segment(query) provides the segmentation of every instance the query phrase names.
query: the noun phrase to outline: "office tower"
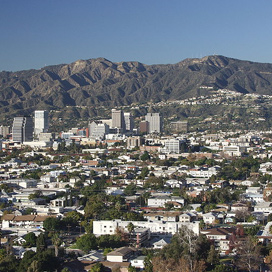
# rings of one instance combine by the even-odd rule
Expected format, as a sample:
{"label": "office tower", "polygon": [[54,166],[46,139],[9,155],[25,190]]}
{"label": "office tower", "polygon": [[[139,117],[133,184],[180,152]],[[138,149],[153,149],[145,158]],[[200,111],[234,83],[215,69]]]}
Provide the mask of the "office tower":
{"label": "office tower", "polygon": [[149,128],[148,132],[151,133],[161,133],[162,131],[162,119],[159,113],[147,113],[147,115],[145,117],[145,122],[146,120],[149,124]]}
{"label": "office tower", "polygon": [[49,124],[48,111],[44,110],[36,110],[34,113],[34,127],[35,127],[34,131],[37,136],[40,133],[48,132]]}
{"label": "office tower", "polygon": [[176,154],[180,153],[181,147],[180,149],[181,143],[182,142],[178,139],[172,139],[165,141],[165,148],[164,148],[167,154],[168,153],[176,153]]}
{"label": "office tower", "polygon": [[116,128],[118,131],[119,132],[121,133],[125,131],[125,125],[124,114],[122,110],[120,110],[112,109],[112,128]]}
{"label": "office tower", "polygon": [[125,127],[126,131],[132,132],[132,131],[134,127],[134,121],[132,116],[131,113],[126,112],[124,113]]}
{"label": "office tower", "polygon": [[100,121],[94,121],[88,124],[90,125],[88,126],[89,130],[89,137],[92,137],[96,139],[104,139],[106,134],[110,133],[109,132],[109,126],[107,124],[103,123]]}
{"label": "office tower", "polygon": [[144,139],[143,138],[139,136],[134,136],[136,137],[128,137],[127,140],[127,147],[129,148],[138,147],[144,143]]}
{"label": "office tower", "polygon": [[15,117],[14,120],[12,129],[12,133],[13,141],[19,142],[21,143],[29,141],[33,141],[33,122],[31,117]]}
{"label": "office tower", "polygon": [[10,132],[10,127],[9,126],[5,126],[1,125],[0,128],[0,135],[2,135],[5,139],[7,136]]}
{"label": "office tower", "polygon": [[140,133],[148,133],[149,129],[149,122],[145,121],[141,121],[140,124]]}
{"label": "office tower", "polygon": [[40,133],[38,137],[39,142],[40,141],[49,142],[53,140],[54,138],[55,140],[55,133]]}

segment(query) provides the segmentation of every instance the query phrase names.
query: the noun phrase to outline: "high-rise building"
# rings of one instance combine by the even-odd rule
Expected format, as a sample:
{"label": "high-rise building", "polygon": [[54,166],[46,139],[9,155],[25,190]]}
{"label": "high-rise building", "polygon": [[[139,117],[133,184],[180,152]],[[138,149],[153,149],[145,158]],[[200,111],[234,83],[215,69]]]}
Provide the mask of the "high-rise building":
{"label": "high-rise building", "polygon": [[171,139],[166,141],[165,142],[165,147],[164,149],[166,153],[178,153],[176,154],[180,153],[181,147],[180,149],[181,143],[182,142],[178,139]]}
{"label": "high-rise building", "polygon": [[144,143],[144,139],[143,138],[139,136],[134,136],[136,137],[128,137],[127,140],[127,147],[129,148],[138,147]]}
{"label": "high-rise building", "polygon": [[29,141],[33,141],[33,121],[31,117],[15,117],[14,120],[12,130],[12,135],[13,141],[19,142],[21,143]]}
{"label": "high-rise building", "polygon": [[125,127],[125,120],[123,111],[121,110],[112,109],[112,128],[116,128],[118,131],[119,132],[124,132],[126,128]]}
{"label": "high-rise building", "polygon": [[161,133],[162,131],[162,119],[159,113],[147,113],[147,115],[145,117],[145,122],[146,120],[149,124],[149,128],[148,132],[151,133]]}
{"label": "high-rise building", "polygon": [[140,133],[148,133],[149,129],[149,122],[147,121],[141,121],[139,125],[140,129]]}
{"label": "high-rise building", "polygon": [[131,113],[127,112],[125,112],[124,115],[125,126],[125,130],[129,132],[133,132],[132,131],[134,127],[134,121],[132,116]]}
{"label": "high-rise building", "polygon": [[43,133],[48,132],[49,126],[49,122],[48,111],[44,110],[36,110],[34,113],[34,127],[35,127],[34,131],[37,136],[39,133]]}
{"label": "high-rise building", "polygon": [[5,139],[7,136],[10,132],[10,127],[9,126],[5,126],[1,125],[0,128],[0,135],[2,135]]}
{"label": "high-rise building", "polygon": [[107,124],[103,123],[100,121],[94,121],[88,124],[90,125],[88,127],[89,131],[89,137],[92,137],[98,139],[104,139],[106,134],[110,133],[109,132],[109,126]]}

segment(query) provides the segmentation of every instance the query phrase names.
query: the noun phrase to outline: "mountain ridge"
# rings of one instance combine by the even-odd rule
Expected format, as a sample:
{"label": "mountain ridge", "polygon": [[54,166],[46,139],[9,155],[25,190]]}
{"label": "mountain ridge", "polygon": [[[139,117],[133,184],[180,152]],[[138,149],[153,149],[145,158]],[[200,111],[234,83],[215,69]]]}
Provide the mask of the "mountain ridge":
{"label": "mountain ridge", "polygon": [[177,99],[183,99],[201,95],[209,90],[201,90],[201,86],[211,87],[215,89],[228,89],[242,93],[252,93],[272,95],[272,64],[240,60],[219,55],[213,55],[197,59],[186,59],[174,64],[158,64],[148,65],[135,61],[112,62],[104,58],[80,60],[67,64],[51,65],[37,70],[33,69],[14,72],[0,72],[0,108],[3,116],[10,116],[20,113],[29,113],[36,109],[48,109],[61,110],[68,106],[84,106],[92,108],[103,106],[108,107],[115,107],[129,105],[136,103],[156,102]]}

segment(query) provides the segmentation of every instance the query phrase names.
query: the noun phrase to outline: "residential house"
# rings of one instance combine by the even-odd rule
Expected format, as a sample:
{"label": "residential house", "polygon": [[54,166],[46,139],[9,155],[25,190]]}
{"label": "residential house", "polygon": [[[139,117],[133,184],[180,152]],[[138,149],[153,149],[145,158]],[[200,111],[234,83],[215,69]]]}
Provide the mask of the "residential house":
{"label": "residential house", "polygon": [[272,202],[259,202],[261,203],[257,203],[254,207],[254,212],[261,212],[267,215],[268,214],[272,213]]}
{"label": "residential house", "polygon": [[140,256],[136,257],[137,258],[131,260],[130,262],[131,266],[136,268],[137,269],[143,270],[145,266],[144,263],[144,259],[145,261],[146,256]]}
{"label": "residential house", "polygon": [[106,257],[107,261],[114,262],[126,262],[130,260],[135,254],[135,249],[128,247],[121,247],[109,253],[108,253]]}
{"label": "residential house", "polygon": [[216,219],[217,219],[217,218],[216,214],[209,212],[210,213],[203,214],[203,220],[205,224],[214,224]]}
{"label": "residential house", "polygon": [[154,196],[149,198],[148,197],[148,201],[147,206],[152,207],[164,207],[167,202],[171,202],[174,201],[179,203],[183,205],[184,205],[184,199],[180,197],[161,196]]}

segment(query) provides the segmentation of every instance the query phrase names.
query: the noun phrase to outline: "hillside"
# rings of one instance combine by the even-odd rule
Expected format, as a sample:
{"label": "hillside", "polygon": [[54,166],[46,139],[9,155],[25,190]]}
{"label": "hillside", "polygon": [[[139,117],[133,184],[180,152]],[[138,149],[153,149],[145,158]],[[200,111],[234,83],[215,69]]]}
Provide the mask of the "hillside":
{"label": "hillside", "polygon": [[79,60],[73,63],[50,66],[37,70],[28,70],[16,72],[0,72],[0,102],[1,114],[3,118],[17,114],[26,114],[38,109],[62,110],[68,106],[85,106],[86,110],[78,115],[92,115],[91,111],[94,111],[101,106],[110,107],[128,105],[135,103],[158,102],[160,101],[182,99],[201,95],[209,91],[202,86],[209,86],[216,89],[225,88],[243,93],[272,94],[271,84],[272,80],[272,64],[257,63],[248,61],[243,61],[222,56],[210,56],[200,59],[187,59],[175,64],[161,65],[147,65],[137,62],[123,62],[115,63],[103,58],[84,60]]}

